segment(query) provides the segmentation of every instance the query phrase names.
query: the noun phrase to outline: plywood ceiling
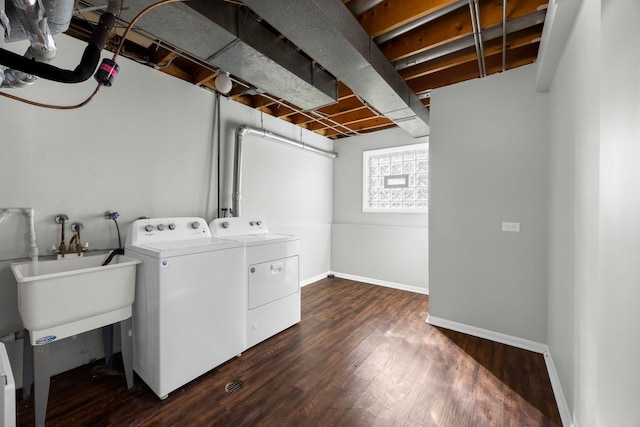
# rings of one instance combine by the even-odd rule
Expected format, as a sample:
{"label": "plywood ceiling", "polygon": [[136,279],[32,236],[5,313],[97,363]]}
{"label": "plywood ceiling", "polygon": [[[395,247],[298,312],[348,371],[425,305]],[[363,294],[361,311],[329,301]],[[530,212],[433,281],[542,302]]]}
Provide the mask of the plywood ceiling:
{"label": "plywood ceiling", "polygon": [[[346,6],[395,68],[413,92],[419,97],[426,108],[430,108],[430,90],[437,88],[510,70],[536,61],[547,7],[548,0],[343,0]],[[249,86],[237,81],[233,89],[227,96],[238,102],[331,138],[337,138],[370,132],[396,126],[393,122],[368,105],[347,86],[338,81],[338,102],[312,111],[303,111],[298,107],[267,93],[259,93]],[[153,35],[134,32],[128,37],[123,54],[175,77],[215,91],[215,79],[218,73],[214,67],[171,47],[170,43],[154,39]],[[91,24],[97,17],[93,11],[84,10],[81,0],[76,7],[83,13],[77,13],[67,34],[86,41],[91,32]],[[113,50],[120,40],[115,36],[109,48]],[[243,8],[242,1],[229,1]]]}

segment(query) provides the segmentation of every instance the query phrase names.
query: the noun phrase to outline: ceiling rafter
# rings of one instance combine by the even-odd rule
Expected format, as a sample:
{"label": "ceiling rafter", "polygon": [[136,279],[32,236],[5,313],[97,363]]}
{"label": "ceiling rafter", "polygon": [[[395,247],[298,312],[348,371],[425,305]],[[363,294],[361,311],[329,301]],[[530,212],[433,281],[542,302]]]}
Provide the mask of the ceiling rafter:
{"label": "ceiling rafter", "polygon": [[[467,62],[476,61],[476,51],[474,47],[470,47],[439,58],[416,65],[416,66],[400,70],[400,74],[406,81],[430,74]],[[512,49],[539,41],[542,25],[511,34],[507,36],[507,52]],[[485,53],[486,55],[502,52],[502,39],[494,39],[485,42]]]}

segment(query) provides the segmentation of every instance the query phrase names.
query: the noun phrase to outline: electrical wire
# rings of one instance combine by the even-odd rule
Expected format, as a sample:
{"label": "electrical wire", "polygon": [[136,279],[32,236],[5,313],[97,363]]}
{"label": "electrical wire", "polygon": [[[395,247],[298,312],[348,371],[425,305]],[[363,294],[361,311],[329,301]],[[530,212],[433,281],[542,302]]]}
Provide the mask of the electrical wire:
{"label": "electrical wire", "polygon": [[[69,110],[81,108],[93,100],[100,90],[103,85],[99,83],[90,96],[83,101],[74,105],[54,105],[30,100],[6,93],[7,92],[0,92],[2,96],[37,107],[60,110]],[[171,3],[188,1],[190,0],[162,0],[147,7],[140,12],[131,22],[126,28],[123,34],[117,49],[112,58],[114,62],[121,52],[128,34],[137,21],[148,12],[160,6]]]}

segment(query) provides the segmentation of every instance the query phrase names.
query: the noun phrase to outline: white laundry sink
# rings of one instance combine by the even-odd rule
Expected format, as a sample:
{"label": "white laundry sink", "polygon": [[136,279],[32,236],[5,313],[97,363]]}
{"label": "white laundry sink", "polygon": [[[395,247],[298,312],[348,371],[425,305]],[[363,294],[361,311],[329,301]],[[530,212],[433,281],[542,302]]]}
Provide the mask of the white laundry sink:
{"label": "white laundry sink", "polygon": [[44,344],[127,319],[132,316],[132,305],[135,294],[136,265],[142,261],[122,255],[115,256],[109,265],[101,266],[108,255],[94,255],[79,257],[68,257],[58,260],[12,263],[11,268],[18,286],[18,309],[25,327],[30,333],[32,345]]}

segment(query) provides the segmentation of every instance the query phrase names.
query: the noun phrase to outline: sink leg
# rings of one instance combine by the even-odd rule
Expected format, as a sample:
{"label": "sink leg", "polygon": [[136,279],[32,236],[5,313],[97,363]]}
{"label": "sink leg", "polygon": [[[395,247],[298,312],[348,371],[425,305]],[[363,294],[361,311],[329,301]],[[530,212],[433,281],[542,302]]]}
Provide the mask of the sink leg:
{"label": "sink leg", "polygon": [[30,340],[30,336],[29,332],[25,329],[25,335],[23,341],[23,383],[22,400],[28,399],[31,393],[31,388],[33,384],[34,378],[33,379],[34,374],[33,369],[34,371],[34,350]]}
{"label": "sink leg", "polygon": [[106,366],[112,366],[113,358],[113,325],[109,325],[102,327],[103,345],[105,358],[105,362]]}
{"label": "sink leg", "polygon": [[125,372],[127,387],[129,389],[133,388],[134,384],[133,375],[133,363],[132,340],[132,317],[120,322],[121,335],[121,341],[122,355]]}
{"label": "sink leg", "polygon": [[35,346],[33,350],[35,379],[34,393],[35,407],[35,415],[36,427],[44,426],[46,416],[50,383],[49,360],[49,347],[48,343],[43,345]]}

